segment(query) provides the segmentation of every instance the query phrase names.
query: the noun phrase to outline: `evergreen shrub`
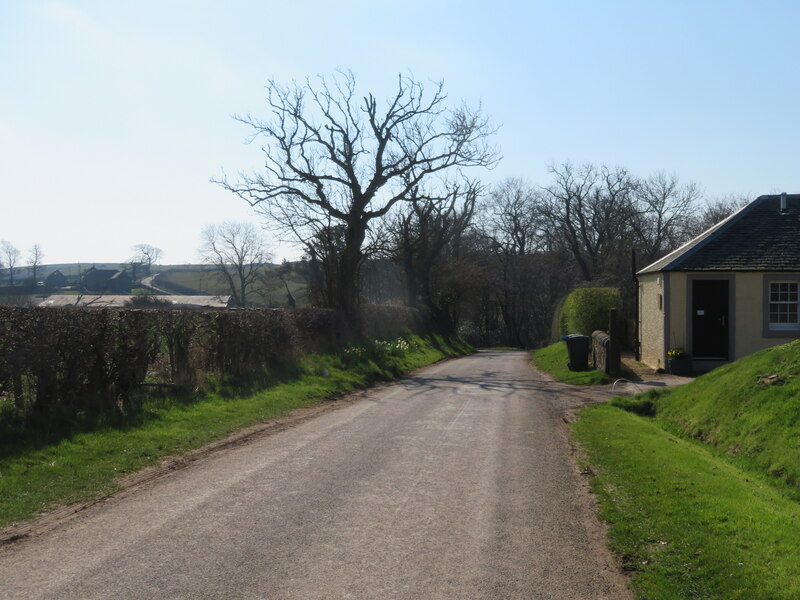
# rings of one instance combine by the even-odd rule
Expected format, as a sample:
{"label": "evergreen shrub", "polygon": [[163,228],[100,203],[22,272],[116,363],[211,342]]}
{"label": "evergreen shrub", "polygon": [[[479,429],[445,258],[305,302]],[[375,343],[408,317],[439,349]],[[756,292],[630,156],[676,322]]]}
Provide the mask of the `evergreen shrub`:
{"label": "evergreen shrub", "polygon": [[608,287],[588,287],[575,289],[566,297],[561,314],[562,335],[571,334],[581,334],[590,336],[594,330],[608,331],[609,309],[615,309],[620,310],[622,306],[621,294],[618,288]]}

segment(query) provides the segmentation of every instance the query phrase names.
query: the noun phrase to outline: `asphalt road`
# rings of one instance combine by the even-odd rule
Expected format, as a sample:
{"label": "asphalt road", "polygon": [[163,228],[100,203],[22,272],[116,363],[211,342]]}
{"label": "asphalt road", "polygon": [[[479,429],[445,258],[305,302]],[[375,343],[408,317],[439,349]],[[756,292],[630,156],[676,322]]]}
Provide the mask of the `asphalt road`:
{"label": "asphalt road", "polygon": [[404,381],[371,391],[365,398],[291,428],[213,456],[106,505],[99,506],[45,534],[0,549],[0,598],[34,599],[147,598],[334,599],[624,599],[630,596],[603,543],[602,532],[594,519],[586,486],[574,465],[562,420],[564,411],[583,402],[562,393],[531,368],[523,352],[486,352],[435,365]]}

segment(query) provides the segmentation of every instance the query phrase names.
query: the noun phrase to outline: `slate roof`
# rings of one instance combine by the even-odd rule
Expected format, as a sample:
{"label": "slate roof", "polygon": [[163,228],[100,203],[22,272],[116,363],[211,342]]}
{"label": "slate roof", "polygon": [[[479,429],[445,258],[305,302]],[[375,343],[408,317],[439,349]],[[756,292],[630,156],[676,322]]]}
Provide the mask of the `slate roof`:
{"label": "slate roof", "polygon": [[641,270],[639,274],[651,273],[661,271],[800,271],[800,194],[787,195],[787,210],[782,213],[780,209],[781,195],[767,195],[761,196],[732,215],[676,250]]}
{"label": "slate roof", "polygon": [[109,279],[117,275],[123,271],[115,269],[99,269],[93,266],[86,270],[83,274],[84,276],[88,276],[103,277]]}

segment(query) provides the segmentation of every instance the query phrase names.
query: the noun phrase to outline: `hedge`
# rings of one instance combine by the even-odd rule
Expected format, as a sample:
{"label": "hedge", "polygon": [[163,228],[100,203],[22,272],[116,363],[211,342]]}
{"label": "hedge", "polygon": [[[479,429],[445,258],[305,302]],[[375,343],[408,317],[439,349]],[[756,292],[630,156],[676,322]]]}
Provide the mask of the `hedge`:
{"label": "hedge", "polygon": [[562,335],[578,333],[589,336],[596,330],[607,331],[609,322],[609,309],[615,309],[620,310],[622,305],[621,295],[619,289],[611,287],[589,287],[574,289],[565,299],[561,313]]}
{"label": "hedge", "polygon": [[[12,409],[19,415],[124,409],[140,397],[136,392],[146,385],[194,388],[207,373],[237,379],[285,366],[304,354],[334,349],[356,339],[340,312],[322,309],[239,309],[217,310],[99,309],[52,308],[0,306],[0,409]],[[426,328],[427,322],[417,310],[397,306],[365,306],[362,319],[363,334],[368,337],[384,337],[405,327],[421,333]]]}

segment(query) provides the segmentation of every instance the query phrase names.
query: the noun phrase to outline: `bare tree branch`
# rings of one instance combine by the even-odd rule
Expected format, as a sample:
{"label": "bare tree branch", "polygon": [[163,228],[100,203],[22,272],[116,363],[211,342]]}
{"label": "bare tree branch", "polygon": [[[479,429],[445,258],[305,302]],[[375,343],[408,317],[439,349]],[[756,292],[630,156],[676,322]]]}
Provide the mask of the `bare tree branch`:
{"label": "bare tree branch", "polygon": [[436,174],[472,167],[493,167],[499,159],[498,152],[488,144],[494,130],[480,110],[463,106],[453,109],[446,108],[442,82],[428,92],[423,84],[408,77],[398,76],[396,91],[382,107],[372,93],[359,99],[354,74],[342,71],[331,78],[322,77],[286,86],[271,80],[267,87],[267,103],[272,116],[263,122],[248,115],[237,119],[252,129],[251,141],[263,139],[264,168],[261,173],[240,174],[234,182],[224,176],[216,182],[254,206],[276,230],[293,235],[303,246],[330,226],[341,227],[342,249],[338,256],[339,294],[330,302],[353,316],[358,302],[358,273],[365,256],[364,246],[370,222],[385,216],[398,202],[411,202],[412,191]]}
{"label": "bare tree branch", "polygon": [[247,306],[248,296],[257,279],[258,271],[264,267],[271,257],[264,239],[257,227],[251,223],[235,222],[225,222],[218,225],[210,225],[203,230],[200,252],[203,262],[214,266],[225,280],[237,306]]}

